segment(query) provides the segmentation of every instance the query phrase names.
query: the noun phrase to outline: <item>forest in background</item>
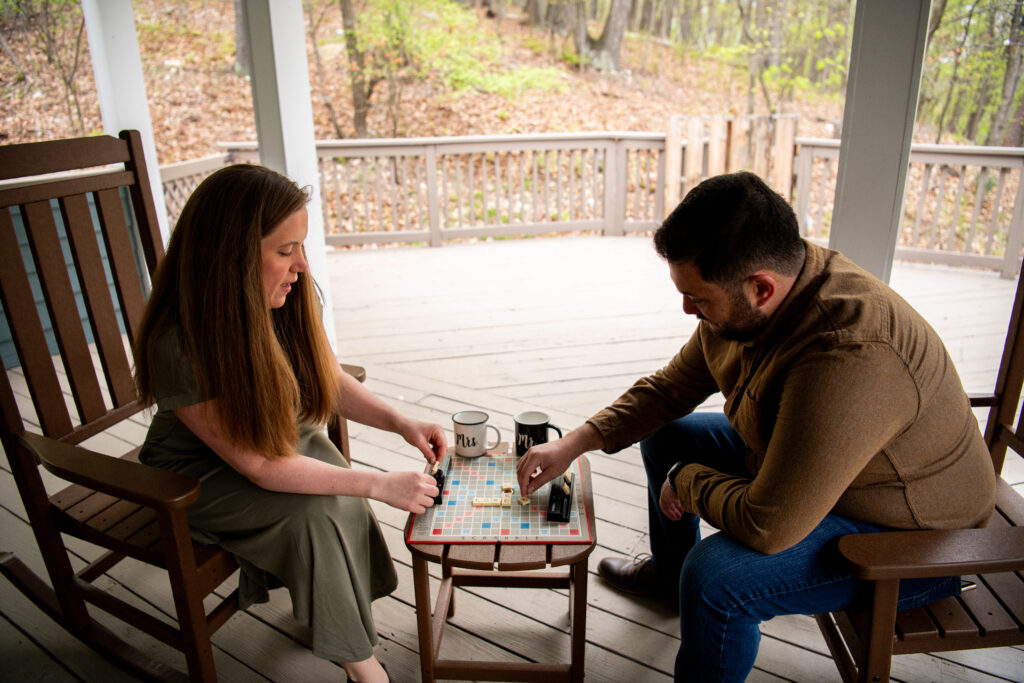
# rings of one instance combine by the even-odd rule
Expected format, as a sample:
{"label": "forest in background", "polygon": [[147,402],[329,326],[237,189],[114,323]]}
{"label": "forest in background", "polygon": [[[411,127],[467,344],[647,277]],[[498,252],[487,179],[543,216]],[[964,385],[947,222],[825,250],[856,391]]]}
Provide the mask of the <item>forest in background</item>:
{"label": "forest in background", "polygon": [[[664,131],[668,116],[675,114],[797,113],[800,117],[799,135],[839,137],[855,5],[851,0],[493,0],[304,0],[308,59],[317,138],[394,137],[600,130]],[[218,152],[217,142],[255,139],[251,98],[236,20],[239,0],[133,0],[136,24],[160,164]],[[1021,104],[1024,32],[1024,0],[933,0],[915,136],[916,141],[1021,146],[1024,118]],[[79,0],[0,0],[0,142],[20,142],[98,133],[102,130]]]}

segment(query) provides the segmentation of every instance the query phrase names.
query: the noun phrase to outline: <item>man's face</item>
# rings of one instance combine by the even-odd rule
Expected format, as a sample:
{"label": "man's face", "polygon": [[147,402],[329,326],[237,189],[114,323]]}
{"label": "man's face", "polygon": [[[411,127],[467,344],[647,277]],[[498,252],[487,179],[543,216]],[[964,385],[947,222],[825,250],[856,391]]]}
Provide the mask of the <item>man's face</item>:
{"label": "man's face", "polygon": [[706,281],[701,278],[695,265],[688,262],[669,263],[670,276],[677,289],[683,296],[683,311],[703,321],[712,332],[725,339],[737,341],[746,341],[754,338],[767,322],[768,316],[754,305],[743,283],[730,287],[723,287]]}

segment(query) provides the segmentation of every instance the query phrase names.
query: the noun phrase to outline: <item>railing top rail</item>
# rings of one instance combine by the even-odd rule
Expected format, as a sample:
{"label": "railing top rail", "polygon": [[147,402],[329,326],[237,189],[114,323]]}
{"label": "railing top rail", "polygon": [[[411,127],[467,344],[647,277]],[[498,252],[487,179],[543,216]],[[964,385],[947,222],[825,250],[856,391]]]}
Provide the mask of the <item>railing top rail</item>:
{"label": "railing top rail", "polygon": [[197,173],[201,173],[211,169],[215,169],[222,165],[227,157],[226,153],[219,153],[195,159],[167,164],[160,166],[161,181],[166,182]]}
{"label": "railing top rail", "polygon": [[811,147],[839,148],[841,142],[839,139],[829,138],[807,137],[798,137],[793,140],[797,145]]}
{"label": "railing top rail", "polygon": [[[337,139],[317,140],[318,147],[328,147],[336,149],[375,147],[443,146],[471,144],[537,142],[543,143],[560,142],[570,142],[574,143],[596,141],[600,142],[631,141],[652,142],[665,140],[665,134],[655,132],[606,131],[596,132],[546,133],[530,134],[484,135],[435,137]],[[252,141],[242,142],[229,141],[216,143],[220,148],[244,151],[257,149],[257,143]]]}
{"label": "railing top rail", "polygon": [[[1011,158],[1024,158],[1024,147],[1010,147],[967,145],[960,145],[921,143],[912,143],[911,152],[929,154],[949,154],[959,156],[994,157]],[[794,139],[796,144],[807,147],[834,148],[840,148],[841,140],[830,138],[798,137]]]}

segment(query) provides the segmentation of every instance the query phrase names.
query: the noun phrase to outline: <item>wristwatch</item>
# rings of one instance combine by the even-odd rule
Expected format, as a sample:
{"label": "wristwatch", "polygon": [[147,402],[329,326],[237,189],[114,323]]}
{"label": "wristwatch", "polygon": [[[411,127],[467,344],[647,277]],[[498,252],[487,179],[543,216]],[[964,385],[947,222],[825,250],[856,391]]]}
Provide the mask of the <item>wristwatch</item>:
{"label": "wristwatch", "polygon": [[674,491],[676,487],[675,483],[675,479],[682,469],[687,463],[680,461],[673,465],[668,472],[666,480]]}

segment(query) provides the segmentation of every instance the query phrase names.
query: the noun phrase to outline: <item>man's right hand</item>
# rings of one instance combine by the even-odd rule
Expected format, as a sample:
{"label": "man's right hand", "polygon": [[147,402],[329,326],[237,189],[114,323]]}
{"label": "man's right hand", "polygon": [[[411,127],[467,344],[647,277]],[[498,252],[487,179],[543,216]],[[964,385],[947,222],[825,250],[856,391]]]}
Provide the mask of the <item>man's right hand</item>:
{"label": "man's right hand", "polygon": [[[604,442],[598,431],[588,422],[567,434],[564,438],[534,446],[525,453],[517,464],[517,476],[521,494],[527,496],[566,471],[574,460],[584,452],[602,447]],[[539,467],[541,472],[536,473]]]}

